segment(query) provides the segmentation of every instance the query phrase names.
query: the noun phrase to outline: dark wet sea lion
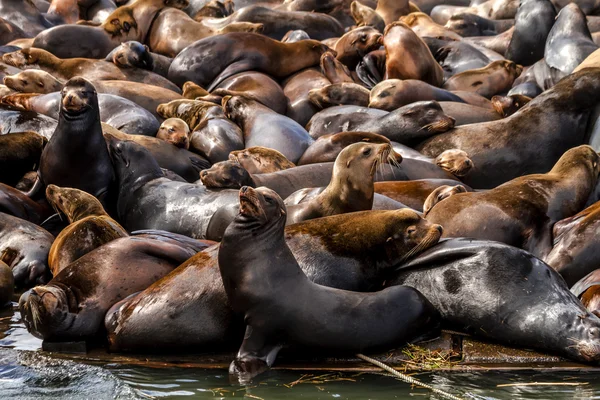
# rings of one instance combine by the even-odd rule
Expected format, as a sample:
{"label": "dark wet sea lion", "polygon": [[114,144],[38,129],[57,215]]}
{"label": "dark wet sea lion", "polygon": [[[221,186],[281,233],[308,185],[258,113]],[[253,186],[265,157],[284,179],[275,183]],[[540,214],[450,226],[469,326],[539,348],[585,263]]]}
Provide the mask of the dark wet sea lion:
{"label": "dark wet sea lion", "polygon": [[114,10],[100,26],[72,25],[62,25],[46,30],[35,37],[32,47],[46,50],[61,58],[83,57],[100,59],[105,57],[116,47],[123,42],[134,40],[140,42],[144,42],[156,15],[160,10],[167,7],[185,8],[188,4],[188,0],[140,0],[131,4],[120,7]]}
{"label": "dark wet sea lion", "polygon": [[284,114],[302,126],[305,126],[314,114],[318,112],[320,108],[311,101],[308,94],[313,90],[323,88],[332,84],[322,73],[319,68],[308,68],[296,73],[282,82],[283,91],[287,99],[287,112]]}
{"label": "dark wet sea lion", "polygon": [[489,99],[495,95],[507,92],[512,86],[514,81],[522,73],[522,67],[511,61],[503,61],[495,61],[483,68],[462,72],[451,77],[444,83],[443,88],[452,91],[465,91],[474,92]]}
{"label": "dark wet sea lion", "polygon": [[15,283],[12,271],[4,262],[0,261],[0,308],[5,306],[9,306],[13,296]]}
{"label": "dark wet sea lion", "polygon": [[106,60],[111,61],[121,68],[139,68],[154,72],[162,76],[166,76],[172,60],[171,58],[158,54],[150,52],[148,46],[136,41],[129,41],[122,43],[107,55]]}
{"label": "dark wet sea lion", "polygon": [[308,96],[309,101],[320,109],[340,105],[355,105],[365,107],[369,105],[369,101],[370,91],[363,86],[355,83],[344,82],[344,83],[333,84],[317,89],[313,89],[309,91]]}
{"label": "dark wet sea lion", "polygon": [[594,204],[575,215],[555,223],[553,229],[553,248],[544,261],[561,274],[569,286],[573,285],[578,281],[593,271],[598,267],[597,242],[597,231],[598,227],[600,203],[594,203]]}
{"label": "dark wet sea lion", "polygon": [[165,78],[157,74],[138,68],[121,69],[112,63],[104,60],[99,60],[84,58],[77,58],[61,59],[44,50],[35,48],[29,48],[2,55],[2,60],[6,63],[15,67],[25,69],[40,69],[50,73],[54,76],[59,79],[67,80],[77,76],[83,77],[89,80],[118,80],[139,82],[161,87],[177,92],[179,92],[179,88]]}
{"label": "dark wet sea lion", "polygon": [[342,150],[336,158],[330,183],[317,194],[307,195],[301,200],[291,205],[286,199],[287,209],[287,219],[286,226],[311,219],[352,212],[369,210],[373,208],[375,194],[373,184],[374,175],[380,163],[386,162],[393,163],[403,160],[400,156],[396,157],[389,143],[354,143]]}
{"label": "dark wet sea lion", "polygon": [[190,130],[186,122],[178,118],[169,118],[162,123],[156,134],[157,138],[165,141],[183,149],[189,149],[190,141]]}
{"label": "dark wet sea lion", "polygon": [[[250,70],[259,71],[278,78],[285,77],[305,68],[318,65],[321,55],[329,49],[318,41],[310,40],[293,43],[282,43],[258,34],[250,33],[229,33],[207,38],[194,43],[177,55],[170,67],[168,76],[170,80],[179,85],[183,85],[186,81],[192,81],[211,91],[225,79],[238,73]],[[249,54],[255,55],[249,58]]]}
{"label": "dark wet sea lion", "polygon": [[368,26],[361,27],[351,30],[343,35],[336,43],[334,49],[337,53],[336,58],[353,71],[355,69],[357,64],[362,60],[365,55],[374,50],[378,50],[381,45],[382,35],[378,30]]}
{"label": "dark wet sea lion", "polygon": [[511,179],[526,174],[547,172],[567,149],[584,143],[586,128],[591,109],[598,103],[595,96],[600,78],[600,69],[593,68],[580,71],[565,78],[551,89],[538,96],[513,115],[502,120],[456,127],[448,132],[437,135],[416,146],[417,150],[428,156],[435,157],[443,151],[453,148],[464,150],[470,155],[476,166],[464,180],[469,186],[480,189],[494,187]]}
{"label": "dark wet sea lion", "polygon": [[525,0],[520,3],[515,19],[515,29],[505,55],[507,59],[519,64],[527,66],[531,65],[543,58],[546,41],[554,23],[556,18],[556,12],[551,1],[547,0]]}
{"label": "dark wet sea lion", "polygon": [[49,252],[48,259],[48,265],[53,276],[55,276],[72,262],[93,250],[115,239],[128,236],[127,232],[113,219],[108,215],[98,200],[91,195],[78,189],[62,188],[50,184],[46,189],[46,196],[50,204],[56,209],[63,213],[67,217],[69,224],[55,239]]}
{"label": "dark wet sea lion", "polygon": [[304,152],[312,142],[312,140],[305,129],[295,121],[285,116],[278,114],[267,107],[255,101],[240,96],[224,97],[223,108],[225,115],[239,126],[244,134],[245,147],[259,146],[272,148],[280,152],[293,163],[297,162]]}
{"label": "dark wet sea lion", "polygon": [[18,39],[27,38],[30,36],[22,30],[22,29],[15,25],[11,22],[5,19],[0,17],[0,37],[3,39],[0,39],[0,45],[4,45]]}
{"label": "dark wet sea lion", "polygon": [[550,172],[546,174],[535,174],[517,178],[486,192],[460,193],[443,200],[427,214],[427,220],[444,225],[445,237],[472,237],[481,239],[498,241],[522,248],[543,259],[552,251],[552,226],[562,219],[573,215],[583,208],[594,189],[597,183],[600,170],[600,157],[590,146],[579,146],[568,151],[562,156]]}
{"label": "dark wet sea lion", "polygon": [[434,38],[423,38],[424,42],[428,45],[435,59],[443,69],[444,75],[447,78],[456,74],[473,69],[482,68],[494,61],[479,48],[464,41],[460,41],[442,40]]}
{"label": "dark wet sea lion", "polygon": [[46,282],[50,279],[50,273],[47,264],[48,253],[54,239],[50,233],[35,224],[13,216],[4,213],[0,213],[0,260],[7,264],[12,270],[16,286],[21,287],[30,287],[36,284],[42,284]]}
{"label": "dark wet sea lion", "polygon": [[[157,119],[150,112],[133,102],[122,97],[109,94],[100,93],[98,96],[98,104],[100,111],[100,117],[101,121],[127,133],[150,136],[154,136],[160,125]],[[61,96],[59,92],[44,94],[31,93],[23,94],[20,93],[3,97],[1,101],[6,104],[27,110],[35,111],[48,116],[54,119],[58,119],[59,115]]]}
{"label": "dark wet sea lion", "polygon": [[427,215],[434,206],[443,200],[455,194],[468,192],[464,185],[457,185],[453,184],[451,185],[444,185],[437,188],[433,191],[428,196],[423,204],[423,216],[426,217]]}
{"label": "dark wet sea lion", "polygon": [[215,211],[222,206],[237,202],[237,195],[235,190],[216,191],[209,190],[200,185],[172,181],[166,178],[155,160],[145,148],[131,141],[121,141],[107,134],[107,141],[115,167],[119,189],[117,208],[119,220],[129,231],[144,229],[159,229],[188,236],[194,238],[208,238],[206,234],[209,223]]}
{"label": "dark wet sea lion", "polygon": [[4,77],[4,84],[8,87],[19,92],[30,93],[48,93],[60,91],[64,84],[47,72],[40,70],[26,70],[14,75],[8,75]]}
{"label": "dark wet sea lion", "polygon": [[48,142],[46,138],[31,131],[25,132],[17,132],[0,135],[0,182],[4,183],[11,186],[15,186],[26,172],[37,169],[44,148]]}
{"label": "dark wet sea lion", "polygon": [[435,60],[426,44],[405,24],[401,22],[395,22],[387,26],[384,33],[383,42],[386,52],[386,67],[385,79],[416,79],[421,80],[438,87],[442,85],[443,81],[443,72],[441,67]]}
{"label": "dark wet sea lion", "polygon": [[52,25],[49,21],[45,19],[33,2],[29,0],[4,0],[0,5],[0,17],[9,21],[24,31],[27,35],[27,37],[31,37],[52,26]]}
{"label": "dark wet sea lion", "polygon": [[[423,211],[424,205],[429,195],[434,191],[440,187],[450,185],[456,185],[457,181],[442,179],[424,179],[420,180],[403,181],[385,182],[375,182],[374,188],[376,193],[383,195],[406,205],[417,211]],[[473,191],[469,187],[467,191]]]}
{"label": "dark wet sea lion", "polygon": [[[167,276],[139,294],[116,305],[107,313],[106,320],[110,346],[113,351],[131,350],[156,351],[163,349],[189,351],[190,347],[200,350],[229,345],[232,340],[241,340],[241,317],[234,314],[228,304],[217,262],[218,246],[214,246],[194,256]],[[439,234],[436,227],[421,219],[414,219],[414,213],[407,210],[390,211],[370,211],[340,215],[312,220],[286,227],[285,240],[308,278],[318,284],[347,290],[366,291],[380,286],[388,270],[403,260],[434,244]],[[410,226],[416,227],[416,232],[407,232]],[[147,334],[149,329],[154,333],[151,337]],[[190,294],[184,300],[182,293]],[[168,310],[177,310],[173,314]]]}
{"label": "dark wet sea lion", "polygon": [[35,287],[21,296],[19,304],[26,327],[34,336],[52,341],[84,340],[94,336],[103,330],[103,319],[106,312],[113,304],[134,293],[144,289],[173,270],[177,266],[187,260],[204,247],[200,243],[196,246],[165,238],[124,237],[117,239],[94,250],[75,261],[65,268],[46,285]]}
{"label": "dark wet sea lion", "polygon": [[251,174],[261,174],[274,172],[295,167],[295,164],[291,162],[282,154],[276,150],[263,147],[257,146],[242,150],[232,151],[229,156],[229,160],[233,161],[238,163]]}
{"label": "dark wet sea lion", "polygon": [[13,132],[35,132],[47,139],[51,137],[55,130],[57,125],[57,121],[44,115],[35,112],[19,110],[13,107],[2,105],[0,103],[0,133],[3,135]]}
{"label": "dark wet sea lion", "polygon": [[202,155],[212,163],[226,160],[231,152],[244,148],[243,133],[240,128],[226,117],[221,107],[212,107],[206,113],[200,123],[191,134],[190,143],[191,148],[197,153]]}
{"label": "dark wet sea lion", "polygon": [[500,116],[505,117],[512,115],[520,109],[525,105],[531,101],[531,98],[523,95],[517,94],[502,96],[493,96],[491,100],[495,110]]}
{"label": "dark wet sea lion", "polygon": [[433,100],[440,101],[466,102],[461,97],[447,90],[441,89],[419,80],[413,79],[399,80],[401,79],[387,79],[374,86],[370,93],[370,100],[368,106],[372,108],[376,108],[388,111],[392,111],[400,107],[419,101]]}
{"label": "dark wet sea lion", "polygon": [[356,76],[366,87],[370,89],[383,80],[386,72],[386,63],[387,59],[385,50],[379,50],[373,51],[365,56],[361,62],[356,66]]}
{"label": "dark wet sea lion", "polygon": [[358,125],[377,117],[383,117],[389,113],[382,110],[365,107],[355,106],[335,106],[323,110],[317,113],[305,127],[313,138],[317,139],[321,136],[329,134],[333,134],[344,131],[352,131]]}
{"label": "dark wet sea lion", "polygon": [[[230,373],[234,374],[243,382],[247,382],[253,377],[271,367],[282,345],[289,344],[321,348],[339,352],[360,351],[397,346],[424,336],[436,335],[439,323],[437,311],[416,291],[407,287],[368,294],[344,291],[314,284],[303,273],[284,239],[286,213],[284,203],[272,190],[243,187],[240,191],[240,213],[227,230],[219,251],[219,266],[229,303],[235,312],[245,314],[246,334],[239,352],[230,367]],[[268,309],[274,304],[286,311],[275,316]],[[275,271],[272,267],[271,257],[278,259],[278,263],[286,268]],[[259,238],[265,238],[263,246],[250,246],[250,238],[254,242]],[[374,317],[381,312],[390,318],[382,326],[380,318]],[[295,309],[296,299],[302,299],[303,309]],[[279,282],[276,286],[263,286],[262,281]],[[308,306],[312,317],[308,318],[303,314]],[[247,226],[255,226],[250,237]],[[281,296],[280,290],[287,292],[286,296]],[[294,302],[287,302],[286,298],[294,298]],[[253,279],[256,273],[262,278]],[[410,332],[406,331],[406,326],[411,326]],[[346,313],[352,309],[352,316]],[[320,332],[316,340],[315,332]],[[249,302],[255,305],[248,308]]]}
{"label": "dark wet sea lion", "polygon": [[[51,214],[50,209],[45,201],[36,202],[32,200],[20,189],[18,184],[14,188],[10,186],[0,183],[0,212],[5,213],[38,225],[42,224]],[[31,182],[32,186],[38,174],[33,170],[33,176]]]}
{"label": "dark wet sea lion", "polygon": [[94,85],[82,78],[73,78],[67,82],[61,93],[60,112],[56,130],[43,150],[38,171],[38,180],[30,192],[32,196],[41,195],[44,187],[51,184],[63,187],[71,187],[83,190],[93,195],[106,205],[109,200],[111,188],[114,178],[114,172],[102,132],[97,94]]}
{"label": "dark wet sea lion", "polygon": [[387,282],[386,285],[402,284],[416,288],[440,310],[444,325],[451,329],[457,329],[477,336],[496,340],[503,343],[555,353],[578,361],[597,363],[600,358],[600,319],[589,313],[569,290],[560,276],[544,263],[526,252],[500,243],[463,239],[455,239],[441,242],[402,266],[397,270],[397,277]]}

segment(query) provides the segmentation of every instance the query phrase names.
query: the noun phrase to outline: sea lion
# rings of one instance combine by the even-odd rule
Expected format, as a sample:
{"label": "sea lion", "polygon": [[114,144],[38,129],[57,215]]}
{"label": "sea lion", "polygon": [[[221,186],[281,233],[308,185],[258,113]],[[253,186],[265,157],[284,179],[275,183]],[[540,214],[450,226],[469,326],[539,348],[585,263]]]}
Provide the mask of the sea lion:
{"label": "sea lion", "polygon": [[27,93],[50,93],[60,91],[64,84],[47,72],[40,70],[26,70],[14,75],[9,75],[4,77],[4,84],[15,91]]}
{"label": "sea lion", "polygon": [[13,132],[35,132],[47,139],[51,137],[55,130],[57,125],[57,121],[44,115],[31,111],[24,111],[8,106],[0,104],[0,133],[3,135]]}
{"label": "sea lion", "polygon": [[32,37],[44,30],[51,27],[52,25],[41,13],[34,3],[33,1],[11,0],[4,0],[0,6],[0,17],[10,22],[26,33],[26,37]]}
{"label": "sea lion", "polygon": [[117,204],[117,214],[124,227],[130,231],[145,229],[159,229],[188,236],[194,238],[208,238],[207,233],[209,223],[215,211],[221,207],[237,201],[237,190],[212,191],[200,185],[178,182],[167,179],[158,164],[145,148],[134,142],[120,140],[110,135],[106,135],[109,149],[116,171],[119,193]]}
{"label": "sea lion", "polygon": [[142,0],[118,8],[113,11],[100,26],[74,25],[61,25],[44,31],[36,36],[31,47],[46,50],[60,58],[71,58],[80,57],[100,59],[106,57],[112,50],[123,42],[134,40],[140,42],[144,42],[147,36],[153,21],[160,10],[166,7],[184,8],[189,4],[187,0]]}
{"label": "sea lion", "polygon": [[61,231],[52,244],[48,257],[48,265],[53,276],[57,276],[60,271],[82,256],[99,247],[115,239],[128,236],[127,232],[113,219],[108,215],[98,200],[91,195],[81,190],[69,188],[61,188],[55,185],[49,185],[46,189],[46,196],[49,202],[58,212],[62,212],[67,217],[69,225]]}
{"label": "sea lion", "polygon": [[[285,115],[288,108],[288,102],[283,89],[284,83],[280,86],[274,79],[267,75],[259,72],[249,71],[234,75],[226,79],[213,90],[211,95],[224,97],[228,95],[240,95],[255,100],[277,112]],[[220,99],[217,104],[222,104]]]}
{"label": "sea lion", "polygon": [[382,34],[375,29],[369,26],[364,26],[349,31],[342,36],[335,44],[334,49],[337,53],[336,58],[353,71],[355,69],[357,64],[362,60],[365,55],[374,50],[377,50],[381,46]]}
{"label": "sea lion", "polygon": [[187,99],[195,100],[196,98],[205,96],[210,93],[198,85],[191,81],[187,81],[189,82],[185,82],[182,88],[183,92],[183,97]]}
{"label": "sea lion", "polygon": [[[278,78],[283,78],[303,69],[313,66],[318,65],[322,54],[330,48],[314,40],[309,40],[292,43],[282,43],[261,35],[253,33],[228,33],[207,38],[194,43],[177,55],[170,66],[168,77],[174,84],[182,85],[189,80],[205,88],[210,92],[225,79],[238,73],[250,70],[259,71]],[[253,55],[250,60],[249,54]]]}
{"label": "sea lion", "polygon": [[600,203],[596,202],[587,208],[573,216],[566,218],[555,223],[553,227],[553,246],[551,252],[544,259],[545,262],[562,275],[569,286],[573,285],[579,280],[596,269],[598,265],[598,258],[595,250],[597,241],[596,236]]}
{"label": "sea lion", "polygon": [[466,193],[467,189],[462,185],[444,185],[437,188],[429,194],[422,206],[423,216],[426,217],[430,210],[437,204],[443,200],[453,195],[460,193]]}
{"label": "sea lion", "polygon": [[515,30],[512,36],[507,50],[505,55],[507,59],[519,64],[527,66],[532,65],[544,57],[544,48],[549,34],[556,19],[556,12],[551,1],[547,0],[525,0],[520,3],[515,19]]}
{"label": "sea lion", "polygon": [[[453,31],[462,37],[483,36],[492,36],[506,31],[515,25],[515,20],[496,20],[485,18],[475,14],[467,13],[460,13],[452,15],[444,27]],[[543,44],[545,41],[545,37],[542,42]]]}
{"label": "sea lion", "polygon": [[[244,314],[247,325],[246,334],[239,352],[230,367],[230,373],[237,375],[241,382],[246,382],[272,365],[279,350],[285,343],[343,351],[362,351],[374,348],[386,348],[412,341],[419,337],[436,335],[439,328],[438,312],[416,291],[407,287],[396,287],[394,292],[388,290],[371,294],[344,291],[314,284],[304,275],[284,239],[284,229],[286,217],[285,206],[277,194],[266,188],[255,190],[245,186],[240,191],[240,211],[233,223],[227,229],[219,250],[219,266],[229,303],[235,312]],[[303,307],[309,307],[312,318],[305,318],[302,310],[294,309],[296,302],[286,302],[286,298],[303,299]],[[258,289],[262,280],[278,282],[277,287],[287,291],[287,297],[274,290],[275,286]],[[274,316],[264,307],[276,304],[286,312]],[[271,257],[277,257],[279,265],[286,265],[285,269],[273,270]],[[259,237],[266,247],[261,246],[258,254],[256,245],[250,246],[250,237],[255,244]],[[374,317],[381,312],[390,317],[382,326],[380,318]],[[258,274],[261,280],[245,280],[244,275],[248,277]],[[255,226],[250,236],[247,229],[249,225]],[[250,300],[255,306],[250,309],[247,305]],[[347,317],[349,309],[353,311],[351,319]],[[321,332],[316,341],[314,336],[314,332]],[[256,261],[249,264],[248,257],[252,257]],[[337,309],[330,308],[329,304],[336,304]],[[289,297],[291,289],[295,294]],[[321,315],[315,318],[317,311]]]}
{"label": "sea lion", "polygon": [[165,141],[183,149],[189,149],[190,143],[190,130],[186,122],[178,118],[169,118],[162,123],[156,135],[157,138]]}
{"label": "sea lion", "polygon": [[558,274],[544,263],[525,251],[500,243],[466,239],[453,239],[441,242],[398,268],[397,276],[387,281],[386,286],[399,284],[414,287],[427,297],[440,312],[445,326],[510,345],[536,349],[564,356],[577,361],[597,363],[600,358],[600,319],[586,311],[577,298],[573,295]]}
{"label": "sea lion", "polygon": [[410,13],[410,9],[409,2],[406,0],[397,1],[391,0],[382,0],[377,2],[376,12],[381,16],[387,26],[395,21],[396,21],[402,16]]}
{"label": "sea lion", "polygon": [[[444,179],[423,179],[419,180],[386,182],[375,182],[374,188],[376,193],[383,195],[399,202],[415,210],[420,212],[424,211],[426,202],[430,194],[439,188],[445,186],[449,187],[457,185],[456,181]],[[466,191],[472,191],[472,189],[460,184]]]}
{"label": "sea lion", "polygon": [[0,260],[0,308],[10,305],[14,292],[14,285],[15,287],[14,277],[12,271],[8,265]]}
{"label": "sea lion", "polygon": [[43,195],[44,187],[51,184],[63,187],[73,187],[87,192],[97,198],[105,205],[109,199],[114,177],[113,167],[102,134],[102,130],[97,93],[93,85],[85,79],[77,77],[69,80],[61,92],[60,112],[56,130],[43,150],[38,171],[38,179],[30,192],[31,196]]}
{"label": "sea lion", "polygon": [[383,42],[386,54],[385,75],[385,79],[416,79],[421,80],[434,86],[440,87],[443,82],[443,71],[441,67],[435,60],[426,44],[405,24],[401,22],[395,22],[386,26],[384,33]]}
{"label": "sea lion", "polygon": [[368,132],[338,132],[340,133],[326,135],[319,137],[305,152],[298,162],[298,165],[303,165],[324,162],[330,162],[334,161],[342,150],[351,144],[359,142],[372,143],[376,144],[381,143],[390,143],[389,139],[381,135]]}
{"label": "sea lion", "polygon": [[240,127],[244,134],[245,147],[261,146],[274,149],[280,152],[293,163],[297,162],[304,152],[313,141],[304,128],[290,118],[278,114],[267,107],[253,100],[238,96],[228,97],[223,98],[223,110],[226,116]]}
{"label": "sea lion", "polygon": [[165,78],[157,74],[142,69],[136,68],[121,69],[112,63],[104,60],[98,60],[83,58],[77,58],[61,59],[44,50],[35,48],[29,48],[5,54],[2,57],[3,62],[21,69],[40,69],[49,73],[59,79],[68,80],[76,76],[79,76],[91,80],[114,80],[131,81],[144,83],[165,88],[176,92],[180,91],[178,87]]}
{"label": "sea lion", "polygon": [[166,77],[172,60],[171,58],[158,54],[150,52],[148,46],[136,41],[128,41],[122,43],[108,54],[105,59],[112,62],[120,68],[139,68],[154,72],[162,76]]}
{"label": "sea lion", "polygon": [[377,117],[382,117],[388,114],[386,111],[372,108],[356,106],[336,106],[324,109],[313,116],[306,127],[312,137],[317,139],[321,136],[328,134],[332,134],[344,131],[352,131],[356,125],[363,123]]}
{"label": "sea lion", "polygon": [[347,66],[338,60],[332,52],[329,51],[324,53],[321,57],[320,64],[322,74],[333,84],[346,82],[350,83],[354,83],[354,80],[350,71]]}
{"label": "sea lion", "polygon": [[600,281],[598,268],[584,277],[571,287],[571,292],[578,297],[584,307],[591,313],[597,316],[600,316],[600,306],[599,287]]}
{"label": "sea lion", "polygon": [[462,72],[451,77],[444,83],[443,88],[450,91],[457,90],[474,92],[489,99],[495,95],[506,92],[512,87],[513,83],[523,70],[522,66],[518,65],[511,61],[503,60],[505,61],[495,61],[483,68],[469,71]]}
{"label": "sea lion", "polygon": [[242,150],[232,151],[229,155],[228,159],[238,163],[251,174],[261,174],[274,172],[295,167],[295,164],[291,162],[282,154],[276,150],[263,147],[257,146]]}
{"label": "sea lion", "polygon": [[[457,74],[466,71],[485,67],[492,62],[497,60],[492,58],[492,52],[488,50],[463,41],[442,40],[434,38],[423,38],[424,42],[427,44],[435,59],[439,63],[443,70],[445,79]],[[504,58],[500,55],[496,54],[499,60]]]}
{"label": "sea lion", "polygon": [[165,119],[170,118],[179,118],[185,121],[193,132],[209,110],[218,105],[209,101],[199,100],[179,99],[158,106],[157,109],[158,114]]}
{"label": "sea lion", "polygon": [[456,94],[447,90],[441,89],[419,80],[411,79],[402,80],[398,79],[388,79],[377,84],[370,92],[369,107],[376,108],[388,111],[392,111],[400,107],[419,101],[431,100],[440,101],[466,102]]}
{"label": "sea lion", "polygon": [[288,101],[287,110],[285,115],[295,121],[301,126],[305,126],[315,113],[319,112],[319,107],[309,100],[309,96],[310,90],[319,89],[330,85],[331,83],[321,72],[318,68],[307,68],[291,76],[282,83],[283,91]]}
{"label": "sea lion", "polygon": [[375,28],[378,32],[383,32],[385,28],[385,22],[381,16],[372,8],[357,1],[352,1],[351,6],[351,14],[355,21],[357,26],[367,26]]}
{"label": "sea lion", "polygon": [[[18,185],[14,188],[10,186],[0,183],[0,212],[8,214],[35,224],[40,225],[50,216],[50,209],[45,201],[35,202],[25,195],[21,190]],[[33,175],[32,186],[37,175],[34,170]]]}
{"label": "sea lion", "polygon": [[440,25],[433,21],[431,17],[424,13],[420,12],[413,12],[405,16],[400,17],[399,21],[401,21],[409,27],[421,38],[428,37],[432,37],[440,39],[462,40],[461,36],[452,30]]}
{"label": "sea lion", "polygon": [[524,106],[531,101],[531,98],[523,95],[517,94],[502,96],[493,96],[491,100],[495,110],[500,116],[504,117],[508,117],[516,112]]}
{"label": "sea lion", "polygon": [[516,177],[533,173],[542,173],[550,170],[556,161],[570,148],[584,143],[586,128],[591,110],[597,103],[594,93],[598,88],[596,82],[600,77],[600,69],[586,69],[565,78],[551,89],[538,96],[517,112],[511,116],[500,120],[456,127],[448,132],[431,137],[415,147],[418,151],[433,158],[445,150],[456,148],[466,151],[472,159],[476,166],[463,181],[470,186],[481,189],[494,187]]}
{"label": "sea lion", "polygon": [[0,182],[4,183],[11,186],[15,186],[26,172],[37,169],[44,148],[48,142],[46,138],[31,131],[21,132],[17,132],[0,135]]}
{"label": "sea lion", "polygon": [[600,156],[589,146],[580,146],[567,151],[547,174],[528,175],[514,179],[489,191],[457,194],[448,198],[432,209],[427,216],[427,220],[443,225],[446,237],[471,237],[488,240],[494,240],[522,248],[543,259],[552,251],[552,226],[562,219],[573,215],[583,208],[594,189],[597,183],[600,170]]}
{"label": "sea lion", "polygon": [[317,89],[313,89],[309,91],[308,96],[309,101],[318,108],[325,108],[338,105],[346,105],[369,106],[369,101],[370,91],[362,86],[355,83],[344,82],[342,83],[333,84]]}
{"label": "sea lion", "polygon": [[281,40],[281,42],[288,43],[292,43],[297,42],[301,40],[304,40],[311,39],[309,35],[305,31],[301,30],[290,30],[285,34]]}
{"label": "sea lion", "polygon": [[66,267],[46,285],[38,286],[23,294],[19,301],[20,310],[26,327],[31,334],[41,339],[53,341],[85,340],[93,337],[102,331],[104,315],[113,304],[134,293],[144,289],[173,270],[177,266],[205,247],[201,244],[193,246],[186,242],[163,238],[124,237],[112,241],[86,254]]}
{"label": "sea lion", "polygon": [[373,208],[375,196],[373,182],[375,172],[379,165],[384,162],[395,163],[400,163],[402,158],[395,155],[390,144],[386,143],[373,144],[369,143],[354,143],[343,149],[336,158],[331,180],[327,187],[319,188],[316,194],[314,189],[306,189],[301,193],[302,199],[291,205],[286,199],[287,211],[287,226],[292,224],[316,218],[345,213],[369,210]]}
{"label": "sea lion", "polygon": [[[160,281],[135,296],[115,305],[107,314],[105,320],[111,351],[154,351],[161,349],[180,351],[189,351],[190,347],[202,351],[230,345],[232,340],[241,340],[241,316],[234,314],[229,306],[218,267],[218,245],[197,254]],[[400,262],[436,243],[439,236],[438,228],[422,219],[414,219],[415,214],[407,210],[371,211],[330,216],[285,227],[285,239],[300,266],[309,279],[321,285],[347,290],[368,291],[380,287],[388,271]],[[407,232],[412,225],[417,232]],[[152,336],[147,335],[148,330],[153,332]],[[177,309],[176,313],[165,312]]]}
{"label": "sea lion", "polygon": [[233,151],[244,149],[244,141],[243,134],[240,128],[226,117],[221,107],[212,107],[205,113],[203,118],[191,134],[190,145],[193,150],[203,156],[213,164],[217,162],[227,160],[229,155]]}
{"label": "sea lion", "polygon": [[36,284],[42,284],[48,281],[50,277],[50,273],[47,266],[48,253],[54,239],[52,235],[42,228],[30,222],[4,213],[0,213],[0,260],[7,264],[12,270],[16,287],[30,287]]}

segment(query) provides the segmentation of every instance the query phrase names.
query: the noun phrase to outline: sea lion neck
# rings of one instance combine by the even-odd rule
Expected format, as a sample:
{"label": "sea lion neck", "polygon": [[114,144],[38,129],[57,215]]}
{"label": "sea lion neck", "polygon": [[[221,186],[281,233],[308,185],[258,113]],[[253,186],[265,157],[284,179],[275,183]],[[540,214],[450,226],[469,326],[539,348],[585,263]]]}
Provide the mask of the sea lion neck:
{"label": "sea lion neck", "polygon": [[336,210],[340,212],[350,212],[355,211],[370,210],[373,205],[374,194],[373,171],[358,171],[352,168],[352,163],[348,167],[344,161],[338,157],[339,160],[335,163],[331,181],[319,196],[325,208]]}
{"label": "sea lion neck", "polygon": [[70,223],[73,223],[90,216],[106,216],[108,215],[104,209],[101,204],[95,197],[91,196],[87,197],[88,198],[80,198],[75,200],[76,205],[71,205],[69,212],[70,213],[66,215]]}

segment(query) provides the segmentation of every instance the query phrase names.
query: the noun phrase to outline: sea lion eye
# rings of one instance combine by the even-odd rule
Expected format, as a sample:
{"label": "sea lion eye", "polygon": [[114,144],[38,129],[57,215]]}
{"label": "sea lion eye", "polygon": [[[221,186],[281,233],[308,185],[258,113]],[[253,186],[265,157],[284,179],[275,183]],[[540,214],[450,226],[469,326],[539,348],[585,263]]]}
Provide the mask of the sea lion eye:
{"label": "sea lion eye", "polygon": [[367,149],[363,150],[363,155],[367,156],[371,154],[371,148],[365,148]]}
{"label": "sea lion eye", "polygon": [[360,39],[362,43],[363,42],[366,42],[367,38],[367,37],[366,35],[362,35]]}
{"label": "sea lion eye", "polygon": [[21,82],[23,85],[27,85],[27,81],[23,79],[22,78]]}
{"label": "sea lion eye", "polygon": [[415,233],[416,232],[416,228],[415,226],[411,226],[407,228],[407,231],[406,231],[408,235],[411,235]]}
{"label": "sea lion eye", "polygon": [[131,29],[131,25],[127,22],[124,22],[123,24],[123,28],[127,33]]}
{"label": "sea lion eye", "polygon": [[265,197],[265,201],[266,199],[267,203],[272,204],[274,203],[274,200],[270,197]]}

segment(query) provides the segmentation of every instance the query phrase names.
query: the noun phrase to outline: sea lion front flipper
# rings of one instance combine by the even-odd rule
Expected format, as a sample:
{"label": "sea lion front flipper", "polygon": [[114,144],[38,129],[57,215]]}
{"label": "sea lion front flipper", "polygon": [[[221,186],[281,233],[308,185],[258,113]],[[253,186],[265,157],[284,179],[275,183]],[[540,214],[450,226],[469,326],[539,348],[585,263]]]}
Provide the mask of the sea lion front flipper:
{"label": "sea lion front flipper", "polygon": [[211,92],[221,83],[226,79],[236,74],[254,69],[255,65],[252,64],[252,60],[244,59],[231,64],[220,73],[213,81],[207,90]]}
{"label": "sea lion front flipper", "polygon": [[234,361],[230,365],[229,372],[232,377],[236,377],[241,385],[246,385],[250,383],[253,378],[262,373],[267,371],[273,364],[278,353],[282,347],[280,344],[272,344],[264,334],[247,324],[243,342]]}

